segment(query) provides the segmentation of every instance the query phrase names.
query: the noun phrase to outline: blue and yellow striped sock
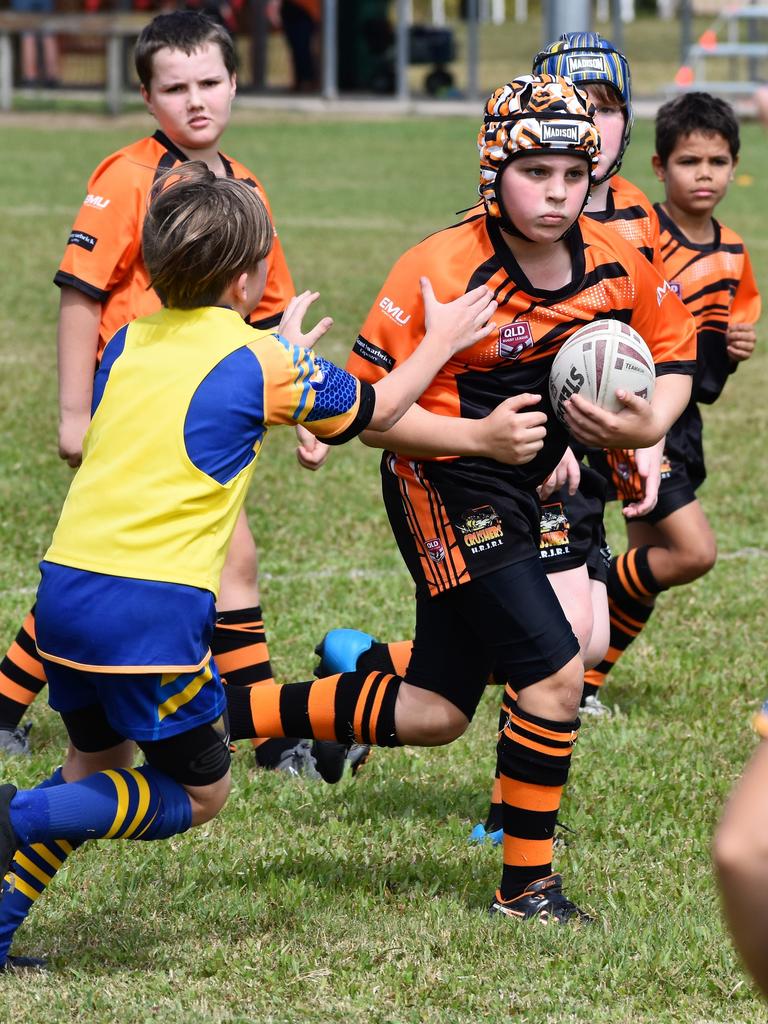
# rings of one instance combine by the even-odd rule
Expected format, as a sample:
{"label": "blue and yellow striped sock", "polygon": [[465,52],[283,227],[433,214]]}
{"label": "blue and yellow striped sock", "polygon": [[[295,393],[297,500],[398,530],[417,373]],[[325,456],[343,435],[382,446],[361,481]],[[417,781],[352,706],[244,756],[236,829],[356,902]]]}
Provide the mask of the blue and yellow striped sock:
{"label": "blue and yellow striped sock", "polygon": [[[4,964],[16,932],[26,918],[37,899],[41,896],[76,845],[63,840],[51,841],[23,847],[17,851],[8,873],[3,880],[0,890],[0,967]],[[65,784],[58,767],[50,777],[40,784],[36,789],[43,789]]]}
{"label": "blue and yellow striped sock", "polygon": [[93,774],[82,781],[18,792],[12,799],[10,809],[11,824],[22,846],[64,839],[71,845],[91,839],[163,839],[188,830],[191,822],[191,804],[184,788],[164,773],[148,765],[133,769],[113,769]]}

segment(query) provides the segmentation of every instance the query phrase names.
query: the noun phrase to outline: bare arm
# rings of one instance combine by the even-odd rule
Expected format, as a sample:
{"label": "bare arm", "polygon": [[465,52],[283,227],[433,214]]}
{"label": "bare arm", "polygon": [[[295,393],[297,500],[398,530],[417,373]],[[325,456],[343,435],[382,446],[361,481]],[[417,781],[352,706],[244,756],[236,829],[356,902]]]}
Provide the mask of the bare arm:
{"label": "bare arm", "polygon": [[411,355],[392,370],[385,378],[373,383],[377,401],[368,429],[379,431],[388,431],[422,394],[442,367],[452,356],[486,337],[496,325],[488,322],[498,306],[489,290],[482,286],[449,303],[441,303],[436,300],[430,282],[424,277],[420,282],[424,302],[426,333]]}
{"label": "bare arm", "polygon": [[508,464],[522,464],[531,460],[544,444],[546,416],[533,408],[540,400],[540,395],[524,394],[506,400],[482,420],[438,415],[413,404],[395,426],[387,431],[365,430],[361,436],[363,442],[372,447],[382,448],[403,454],[426,458],[443,455],[487,457]]}
{"label": "bare arm", "polygon": [[[488,289],[481,286],[449,303],[437,302],[428,278],[421,278],[421,287],[425,310],[425,334],[415,350],[385,378],[374,383],[376,402],[369,429],[376,431],[388,431],[421,395],[441,368],[452,356],[486,337],[496,327],[490,320],[497,307]],[[302,320],[307,310],[319,295],[308,291],[290,299],[277,330],[288,342],[310,348],[332,325],[332,318],[326,317],[305,334],[302,329]]]}
{"label": "bare arm", "polygon": [[102,308],[101,304],[74,288],[64,286],[61,291],[57,338],[59,385],[59,456],[74,468],[79,466],[82,456],[82,442],[90,420],[90,411]]}

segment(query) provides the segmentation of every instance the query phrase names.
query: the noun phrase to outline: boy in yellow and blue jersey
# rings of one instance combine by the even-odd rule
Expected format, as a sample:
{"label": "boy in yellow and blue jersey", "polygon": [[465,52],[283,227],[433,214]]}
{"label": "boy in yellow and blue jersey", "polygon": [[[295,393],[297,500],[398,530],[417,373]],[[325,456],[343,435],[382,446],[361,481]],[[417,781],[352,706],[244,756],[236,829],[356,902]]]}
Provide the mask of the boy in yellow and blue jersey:
{"label": "boy in yellow and blue jersey", "polygon": [[[426,279],[423,284],[427,328],[418,353],[385,381],[370,386],[308,350],[332,323],[327,317],[305,336],[300,322],[315,296],[308,292],[291,300],[280,324],[281,335],[252,329],[243,319],[262,293],[273,232],[266,209],[253,188],[237,180],[216,177],[201,161],[171,171],[176,181],[159,180],[143,229],[144,260],[165,307],[120,329],[107,346],[95,383],[91,424],[86,435],[83,455],[40,572],[37,642],[49,682],[49,703],[61,714],[71,741],[65,765],[34,790],[0,785],[0,867],[10,872],[3,899],[34,898],[41,872],[49,880],[66,853],[88,838],[162,839],[214,818],[226,801],[230,783],[226,696],[210,649],[219,579],[227,550],[265,435],[271,425],[300,423],[333,445],[345,442],[373,423],[384,429],[397,421],[448,359],[492,330],[484,325],[496,307],[484,286],[445,306],[435,300]],[[96,600],[104,613],[96,636],[87,611]],[[141,747],[147,763],[133,769],[133,740]]]}

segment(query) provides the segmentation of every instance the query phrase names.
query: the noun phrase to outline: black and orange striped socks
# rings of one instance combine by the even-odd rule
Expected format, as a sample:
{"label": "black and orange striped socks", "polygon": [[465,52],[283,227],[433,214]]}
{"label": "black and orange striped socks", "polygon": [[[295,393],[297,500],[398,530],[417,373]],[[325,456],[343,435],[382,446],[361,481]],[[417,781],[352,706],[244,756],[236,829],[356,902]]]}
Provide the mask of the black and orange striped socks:
{"label": "black and orange striped socks", "polygon": [[522,711],[513,701],[507,723],[500,736],[498,750],[502,797],[504,834],[503,845],[504,863],[499,898],[507,902],[523,893],[529,884],[552,873],[552,855],[554,832],[563,789],[568,777],[572,750],[578,735],[579,721],[557,722],[539,718]]}
{"label": "black and orange striped socks", "polygon": [[386,643],[373,642],[368,650],[364,651],[357,659],[356,671],[369,672],[377,671],[404,676],[410,661],[413,645],[411,640]]}
{"label": "black and orange striped socks", "polygon": [[[501,773],[499,756],[497,752],[496,765],[489,809],[484,827],[487,833],[498,831],[503,825],[503,811],[501,789]],[[498,739],[500,739],[517,696],[508,683],[504,689],[499,715],[498,734]],[[491,678],[495,683],[495,676]]]}
{"label": "black and orange striped socks", "polygon": [[653,574],[648,561],[649,546],[644,546],[630,550],[618,556],[611,563],[607,583],[610,623],[609,647],[604,659],[596,667],[585,672],[584,697],[595,694],[605,682],[607,676],[627,648],[643,630],[654,609],[653,598],[667,588],[660,585]]}
{"label": "black and orange striped socks", "polygon": [[45,672],[35,646],[35,608],[33,607],[26,617],[15,639],[10,646],[0,665],[0,729],[11,730],[17,726],[28,708],[46,684]]}
{"label": "black and orange striped socks", "polygon": [[[218,612],[211,647],[219,672],[229,686],[273,685],[274,681],[261,607],[255,606],[250,608]],[[257,764],[264,768],[275,768],[284,752],[294,746],[296,741],[289,739],[274,740],[252,740]]]}
{"label": "black and orange striped socks", "polygon": [[250,608],[217,612],[215,627],[211,647],[220,675],[226,677],[227,684],[233,686],[248,686],[258,683],[274,683],[261,606]]}
{"label": "black and orange striped socks", "polygon": [[256,737],[294,737],[332,741],[348,744],[355,742],[383,746],[400,746],[395,729],[395,703],[402,680],[400,676],[377,672],[350,672],[302,683],[226,688],[231,735],[233,740]]}

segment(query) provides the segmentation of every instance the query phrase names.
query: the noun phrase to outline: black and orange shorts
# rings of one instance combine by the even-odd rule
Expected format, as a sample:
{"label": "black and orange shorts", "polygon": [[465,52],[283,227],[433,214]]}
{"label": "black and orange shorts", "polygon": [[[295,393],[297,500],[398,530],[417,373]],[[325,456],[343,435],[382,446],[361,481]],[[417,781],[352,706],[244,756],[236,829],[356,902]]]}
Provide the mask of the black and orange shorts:
{"label": "black and orange shorts", "polygon": [[390,522],[400,550],[416,585],[416,629],[413,650],[405,678],[407,683],[441,694],[471,719],[493,668],[519,690],[552,675],[578,654],[579,646],[548,579],[538,551],[539,515],[536,497],[493,480],[481,485],[463,476],[456,464],[408,462],[385,454],[382,464],[383,493]]}
{"label": "black and orange shorts", "polygon": [[604,517],[606,486],[603,476],[583,463],[579,487],[574,495],[569,495],[566,488],[562,488],[540,503],[540,556],[546,573],[561,572],[586,565],[590,579],[606,584],[611,555],[604,528]]}

